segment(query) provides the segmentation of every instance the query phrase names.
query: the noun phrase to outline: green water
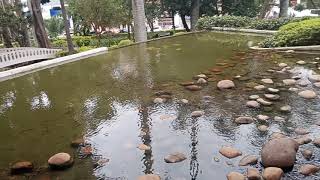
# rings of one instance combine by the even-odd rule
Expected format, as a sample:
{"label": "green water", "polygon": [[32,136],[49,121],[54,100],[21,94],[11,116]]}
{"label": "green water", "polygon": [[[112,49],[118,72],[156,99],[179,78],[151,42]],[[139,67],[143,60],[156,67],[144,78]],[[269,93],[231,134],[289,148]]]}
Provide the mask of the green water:
{"label": "green water", "polygon": [[[248,95],[254,92],[244,84],[251,82],[259,82],[259,78],[269,75],[261,74],[269,68],[275,66],[274,61],[295,62],[297,59],[311,61],[313,57],[305,56],[286,56],[279,54],[252,52],[247,46],[259,41],[265,37],[239,34],[211,33],[204,33],[171,38],[128,47],[111,51],[107,54],[49,69],[0,83],[0,172],[0,179],[8,179],[7,172],[10,163],[20,160],[26,160],[34,162],[37,168],[41,167],[40,175],[56,178],[60,180],[97,179],[133,179],[148,172],[158,174],[164,179],[180,180],[189,179],[225,179],[226,174],[231,171],[245,172],[246,168],[236,166],[239,159],[227,160],[219,155],[218,150],[223,145],[232,145],[247,153],[257,154],[269,135],[259,133],[254,124],[240,127],[232,123],[232,117],[245,114],[254,115],[261,113],[244,107]],[[302,125],[308,127],[320,117],[317,112],[319,107],[317,102],[305,103],[286,92],[280,96],[286,97],[283,103],[288,102],[297,109],[288,116],[292,121],[286,124],[271,124],[271,130],[292,133],[292,128]],[[211,68],[222,68],[224,73],[212,75],[215,80],[198,92],[189,92],[179,85],[180,82],[192,80],[192,77]],[[44,170],[48,157],[59,152],[68,152],[74,156],[76,162],[72,168],[61,172],[52,172]],[[94,156],[80,159],[78,150],[70,147],[70,141],[83,136],[94,149]],[[217,90],[215,86],[218,79],[229,79],[237,75],[247,76],[249,81],[236,81],[237,89],[223,93]],[[177,150],[187,154],[188,160],[178,164],[166,164],[163,160],[164,156]],[[173,100],[161,105],[152,104],[153,94],[160,90],[173,92]],[[204,109],[207,115],[197,120],[190,118],[190,112],[198,109]],[[93,163],[101,158],[107,158],[111,161],[102,167],[93,168]],[[147,153],[143,153],[135,147],[142,143],[150,145],[153,149]],[[294,170],[286,174],[287,179],[299,179],[299,175]],[[31,175],[15,177],[19,179],[35,179],[40,176],[36,173]],[[188,99],[191,105],[183,106],[177,102],[182,98]],[[164,120],[167,115],[177,116],[176,120]],[[216,64],[224,62],[231,66],[226,67]],[[313,113],[305,113],[306,107],[310,108]],[[212,159],[216,156],[220,158],[220,163]],[[235,166],[226,165],[230,160]],[[280,81],[282,76],[272,77]],[[279,112],[268,112],[267,114],[279,114]],[[312,135],[318,135],[316,129]],[[310,66],[305,71],[316,67]],[[307,117],[309,121],[301,121]],[[315,176],[310,179],[320,178]]]}

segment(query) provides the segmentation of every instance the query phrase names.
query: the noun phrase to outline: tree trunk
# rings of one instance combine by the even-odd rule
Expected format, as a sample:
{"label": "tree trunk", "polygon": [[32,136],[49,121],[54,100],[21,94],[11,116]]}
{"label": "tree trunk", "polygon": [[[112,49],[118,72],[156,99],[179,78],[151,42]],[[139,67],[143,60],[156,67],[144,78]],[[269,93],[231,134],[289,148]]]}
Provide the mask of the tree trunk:
{"label": "tree trunk", "polygon": [[176,27],[175,26],[175,13],[172,9],[172,27],[175,32]]}
{"label": "tree trunk", "polygon": [[192,0],[192,4],[191,19],[191,30],[194,31],[196,30],[196,25],[199,18],[200,8],[200,0]]}
{"label": "tree trunk", "polygon": [[9,29],[7,27],[3,27],[2,29],[1,27],[1,32],[3,40],[4,46],[7,48],[13,48],[13,46],[11,40]]}
{"label": "tree trunk", "polygon": [[190,30],[186,21],[185,16],[184,14],[179,15],[181,16],[181,19],[184,27],[187,32],[190,32]]}
{"label": "tree trunk", "polygon": [[65,7],[64,0],[60,0],[62,14],[64,22],[65,30],[67,41],[69,54],[74,54],[75,52],[72,40],[70,33],[70,29],[69,22],[66,11]]}
{"label": "tree trunk", "polygon": [[280,10],[279,17],[287,17],[288,15],[289,1],[290,0],[280,0]]}
{"label": "tree trunk", "polygon": [[144,0],[132,0],[132,11],[134,22],[134,33],[135,41],[138,42],[143,42],[147,41],[147,34],[145,22],[146,21],[144,5]]}
{"label": "tree trunk", "polygon": [[[21,29],[19,33],[21,35],[21,39],[20,39],[19,43],[21,47],[29,47],[31,46],[30,39],[28,31],[27,23],[28,22],[24,21],[22,22],[21,23]],[[14,2],[16,7],[21,7],[21,8],[17,8],[16,13],[18,14],[16,15],[20,17],[21,18],[25,18],[23,17],[22,6],[21,0],[15,0],[15,2]]]}
{"label": "tree trunk", "polygon": [[50,48],[50,45],[47,33],[45,29],[44,23],[41,10],[41,0],[31,0],[31,5],[33,21],[34,28],[36,37],[39,47],[44,48]]}
{"label": "tree trunk", "polygon": [[128,39],[131,39],[131,33],[130,30],[131,32],[130,24],[127,24],[128,35]]}

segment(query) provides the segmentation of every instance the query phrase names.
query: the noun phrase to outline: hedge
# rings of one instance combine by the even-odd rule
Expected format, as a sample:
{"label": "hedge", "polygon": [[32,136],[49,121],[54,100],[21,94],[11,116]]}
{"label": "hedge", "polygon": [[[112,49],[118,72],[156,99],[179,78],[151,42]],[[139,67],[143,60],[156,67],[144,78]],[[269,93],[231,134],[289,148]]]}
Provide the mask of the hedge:
{"label": "hedge", "polygon": [[283,26],[279,30],[275,35],[263,41],[260,45],[262,47],[276,47],[297,46],[318,45],[320,45],[320,18],[313,18],[315,19],[311,19],[297,22],[293,22]]}
{"label": "hedge", "polygon": [[240,28],[244,28],[262,30],[277,30],[282,26],[292,22],[299,22],[308,19],[310,19],[310,17],[298,18],[289,18],[267,19],[261,19],[245,17],[237,16],[232,16],[226,15],[228,16],[216,16],[210,17],[208,16],[200,18],[197,24],[198,31],[199,30],[211,30],[212,27],[223,27]]}

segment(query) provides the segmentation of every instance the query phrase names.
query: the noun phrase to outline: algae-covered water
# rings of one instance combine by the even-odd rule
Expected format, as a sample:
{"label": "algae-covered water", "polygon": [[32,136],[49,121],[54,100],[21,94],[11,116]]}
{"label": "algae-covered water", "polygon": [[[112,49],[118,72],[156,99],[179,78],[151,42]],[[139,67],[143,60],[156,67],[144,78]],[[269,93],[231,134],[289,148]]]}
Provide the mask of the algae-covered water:
{"label": "algae-covered water", "polygon": [[[290,74],[271,73],[266,70],[271,68],[278,69],[277,63],[284,62],[304,75],[317,70],[317,64],[311,63],[301,66],[294,63],[299,60],[313,63],[315,55],[258,52],[249,50],[248,46],[260,41],[265,37],[241,34],[216,33],[212,32],[182,36],[132,46],[111,51],[107,54],[49,69],[0,83],[0,179],[38,179],[44,178],[64,180],[117,179],[135,179],[140,175],[152,173],[160,175],[163,180],[185,180],[226,179],[226,174],[233,171],[244,173],[248,167],[239,167],[238,162],[242,158],[228,159],[219,154],[219,149],[224,145],[230,145],[242,151],[243,155],[250,154],[259,155],[262,146],[273,132],[282,132],[291,137],[295,137],[294,128],[301,127],[308,129],[312,138],[320,136],[319,127],[313,124],[320,119],[319,100],[304,100],[281,84],[282,80],[288,78]],[[262,79],[267,77],[274,79],[275,85],[269,85],[280,89],[281,100],[270,107],[253,110],[245,106],[250,94],[264,94],[251,88]],[[277,115],[288,119],[283,123],[268,121],[269,131],[263,133],[256,128],[261,122],[240,126],[232,122],[234,118],[243,115],[255,116],[263,114],[273,117]],[[65,171],[46,171],[48,157],[59,152],[66,152],[72,154],[75,160],[73,167]],[[319,163],[320,150],[309,143],[300,147],[314,149],[315,157],[310,161],[304,160],[299,151],[297,162],[292,171],[286,172],[285,179],[320,179],[319,175],[304,177],[296,171],[302,163]],[[24,176],[10,177],[8,173],[9,164],[21,160],[33,161],[38,172]],[[210,77],[210,82],[201,91],[191,92],[184,89],[179,83],[193,80],[194,75],[205,73]],[[70,142],[83,136],[93,150],[93,156],[82,157],[79,150],[71,147]],[[164,163],[164,157],[173,152],[181,152],[187,155],[187,160],[174,164]],[[236,85],[235,90],[219,91],[216,87],[216,82],[223,79],[233,79]],[[153,104],[154,94],[159,91],[172,92],[172,99],[162,104]],[[190,113],[195,110],[204,110],[205,116],[198,118],[191,118]],[[292,111],[285,114],[279,111],[279,107],[287,104],[292,107]],[[136,148],[140,144],[150,145],[151,150],[145,152]],[[100,166],[93,165],[100,159],[108,159],[108,162]],[[312,89],[319,92],[312,84],[298,89]],[[190,100],[188,105],[179,104],[180,99]],[[262,170],[260,163],[253,166]],[[239,74],[241,79],[235,79]]]}

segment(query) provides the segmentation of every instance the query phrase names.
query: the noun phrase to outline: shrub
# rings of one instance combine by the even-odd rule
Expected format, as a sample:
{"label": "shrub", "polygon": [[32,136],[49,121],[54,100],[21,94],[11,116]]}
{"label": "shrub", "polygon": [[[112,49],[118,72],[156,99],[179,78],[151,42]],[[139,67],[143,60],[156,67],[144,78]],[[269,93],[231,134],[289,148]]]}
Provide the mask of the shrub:
{"label": "shrub", "polygon": [[94,49],[94,47],[88,46],[83,46],[79,48],[78,51],[79,52],[83,52]]}
{"label": "shrub", "polygon": [[118,45],[118,47],[127,46],[133,44],[134,42],[128,39],[124,40],[121,40]]}
{"label": "shrub", "polygon": [[59,39],[52,41],[52,43],[51,43],[53,47],[59,48],[63,48],[67,47],[67,41],[64,39]]}
{"label": "shrub", "polygon": [[92,36],[73,36],[72,38],[75,43],[78,47],[87,46],[89,46],[91,42]]}
{"label": "shrub", "polygon": [[280,28],[279,30],[274,36],[267,39],[260,44],[260,46],[265,47],[276,47],[295,46],[316,45],[320,45],[320,18],[316,18],[312,19],[301,21],[290,23]]}

